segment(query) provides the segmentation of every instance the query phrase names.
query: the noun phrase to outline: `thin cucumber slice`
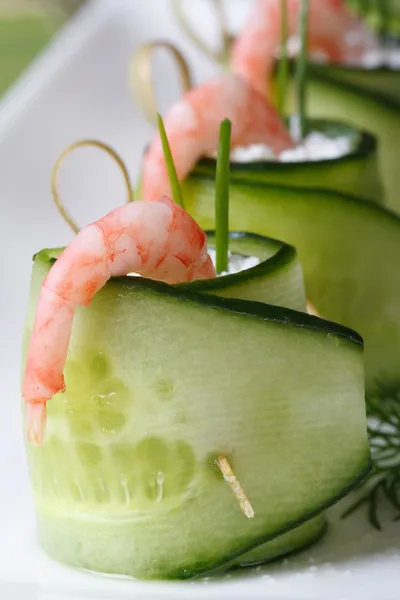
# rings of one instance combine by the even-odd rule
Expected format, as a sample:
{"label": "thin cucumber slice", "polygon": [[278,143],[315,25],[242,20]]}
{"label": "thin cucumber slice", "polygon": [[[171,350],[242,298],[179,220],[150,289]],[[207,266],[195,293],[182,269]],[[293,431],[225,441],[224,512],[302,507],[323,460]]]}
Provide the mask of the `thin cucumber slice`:
{"label": "thin cucumber slice", "polygon": [[[315,118],[326,118],[343,120],[358,128],[367,130],[377,138],[379,143],[379,168],[385,193],[385,204],[396,212],[400,212],[400,170],[398,166],[398,157],[400,153],[400,99],[394,97],[400,94],[400,72],[386,69],[372,69],[365,72],[359,69],[352,69],[344,67],[326,67],[313,65],[309,70],[308,97],[308,107],[309,115]],[[295,103],[294,86],[289,93],[289,102],[294,109]],[[386,79],[388,82],[384,87],[382,79]]]}
{"label": "thin cucumber slice", "polygon": [[383,102],[393,102],[395,106],[399,106],[400,100],[400,70],[392,69],[388,67],[379,67],[371,69],[341,65],[329,65],[329,67],[320,65],[311,65],[312,78],[325,79],[346,85],[361,93],[365,91]]}
{"label": "thin cucumber slice", "polygon": [[[238,273],[227,275],[210,280],[195,281],[183,286],[194,291],[213,294],[226,297],[257,301],[302,311],[306,311],[306,300],[301,266],[295,248],[272,239],[252,234],[230,232],[229,250],[233,253],[245,256],[254,256],[262,260],[261,264]],[[208,242],[210,247],[215,247],[215,237],[212,232],[208,232]]]}
{"label": "thin cucumber slice", "polygon": [[[352,150],[349,154],[339,158],[316,161],[302,161],[293,163],[268,160],[247,163],[231,162],[231,179],[248,180],[268,183],[289,184],[301,187],[324,188],[355,195],[379,202],[383,202],[383,192],[378,165],[378,156],[376,139],[367,132],[358,130],[341,122],[314,119],[309,121],[307,128],[309,132],[320,132],[331,138],[337,138],[348,137],[351,141]],[[197,172],[210,176],[215,174],[216,166],[216,161],[209,158],[203,158],[196,167]]]}
{"label": "thin cucumber slice", "polygon": [[[271,239],[251,234],[230,232],[229,251],[244,256],[255,256],[262,261],[258,266],[239,273],[217,278],[213,280],[193,282],[186,286],[195,291],[209,293],[227,297],[254,300],[302,311],[306,311],[306,301],[301,266],[294,248]],[[244,555],[233,562],[232,566],[243,566],[264,563],[283,555],[289,554],[311,544],[322,536],[325,530],[325,518],[322,514],[315,518]],[[215,246],[215,236],[212,232],[208,232],[208,242],[210,247]],[[54,258],[58,257],[61,249],[48,251],[49,255]]]}
{"label": "thin cucumber slice", "polygon": [[[304,273],[307,296],[319,313],[325,317],[353,328],[361,333],[366,343],[365,353],[367,385],[372,392],[378,379],[392,380],[398,378],[398,357],[400,353],[400,274],[395,257],[400,256],[400,220],[398,216],[373,203],[325,190],[308,190],[246,182],[232,181],[230,196],[230,227],[234,229],[240,227],[248,231],[281,239],[297,248]],[[213,207],[214,197],[214,184],[212,179],[193,173],[184,184],[185,202],[188,210],[204,228],[214,227]]]}
{"label": "thin cucumber slice", "polygon": [[[52,556],[67,563],[97,571],[124,574],[142,578],[186,578],[216,568],[316,516],[357,484],[370,468],[364,401],[362,341],[350,330],[303,313],[253,302],[220,298],[134,277],[112,279],[96,296],[91,306],[77,311],[66,369],[67,392],[48,402],[48,428],[44,447],[27,446],[41,545]],[[213,462],[219,455],[227,456],[257,515],[248,520]],[[44,252],[35,258],[31,302],[34,307],[39,287],[51,263]]]}

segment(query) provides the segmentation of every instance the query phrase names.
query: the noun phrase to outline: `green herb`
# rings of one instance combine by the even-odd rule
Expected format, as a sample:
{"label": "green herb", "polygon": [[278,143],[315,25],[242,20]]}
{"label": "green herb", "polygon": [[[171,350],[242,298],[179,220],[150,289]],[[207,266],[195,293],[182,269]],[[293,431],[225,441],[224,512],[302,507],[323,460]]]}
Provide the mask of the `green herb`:
{"label": "green herb", "polygon": [[368,508],[368,515],[371,525],[381,530],[379,515],[380,500],[385,498],[394,510],[396,519],[400,518],[400,380],[389,383],[384,381],[378,382],[376,392],[366,397],[367,414],[369,423],[368,428],[372,456],[374,463],[374,471],[364,486],[365,492],[360,499],[353,504],[343,515],[344,518],[365,504]]}
{"label": "green herb", "polygon": [[179,180],[176,171],[170,147],[164,125],[162,118],[159,113],[157,117],[158,121],[158,127],[162,145],[165,160],[172,192],[172,196],[175,203],[184,208],[183,197]]}
{"label": "green herb", "polygon": [[308,45],[307,41],[308,29],[308,16],[309,0],[301,0],[301,5],[299,19],[299,28],[300,46],[299,55],[297,60],[296,73],[297,94],[298,102],[299,130],[300,139],[304,138],[306,126],[306,110],[307,74],[307,63]]}
{"label": "green herb", "polygon": [[216,266],[217,274],[228,270],[229,230],[229,194],[230,172],[230,153],[231,131],[231,122],[227,119],[221,122],[216,172],[215,224],[216,234]]}
{"label": "green herb", "polygon": [[289,71],[288,50],[288,11],[287,0],[281,0],[281,52],[278,75],[278,109],[283,119],[285,115],[285,107],[287,84]]}

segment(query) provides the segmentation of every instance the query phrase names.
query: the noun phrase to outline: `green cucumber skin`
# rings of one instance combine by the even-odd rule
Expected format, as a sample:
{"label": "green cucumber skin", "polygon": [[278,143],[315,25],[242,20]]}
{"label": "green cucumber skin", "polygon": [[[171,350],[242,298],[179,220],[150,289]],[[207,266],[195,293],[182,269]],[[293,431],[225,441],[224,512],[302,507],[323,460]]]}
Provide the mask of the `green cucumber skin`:
{"label": "green cucumber skin", "polygon": [[238,558],[230,564],[224,565],[224,570],[246,567],[251,567],[273,561],[287,555],[296,553],[312,545],[320,540],[325,534],[327,530],[327,523],[324,515],[320,515],[311,520],[266,544],[263,544],[251,551]]}
{"label": "green cucumber skin", "polygon": [[[365,131],[360,131],[361,137],[355,150],[346,156],[335,159],[292,163],[272,161],[268,161],[245,163],[231,163],[231,179],[246,180],[264,183],[290,185],[297,187],[328,189],[358,196],[381,203],[383,202],[383,189],[378,166],[378,151],[376,139]],[[323,131],[346,135],[355,135],[358,131],[343,123],[321,119],[314,119],[309,121],[308,127],[309,131]],[[215,177],[216,161],[209,158],[204,158],[196,165],[196,172],[210,177]]]}
{"label": "green cucumber skin", "polygon": [[[314,68],[310,69],[310,79],[308,85],[308,109],[310,117],[321,118],[341,119],[352,125],[367,130],[378,138],[379,146],[379,169],[381,174],[385,198],[385,205],[398,212],[400,211],[400,171],[398,167],[398,157],[400,153],[400,100],[396,100],[392,94],[379,93],[379,81],[374,89],[372,83],[368,86],[362,87],[341,79],[337,75],[337,68],[330,77],[330,67],[324,68]],[[374,166],[364,185],[374,185],[376,175]],[[393,72],[396,83],[396,88],[400,90],[400,72]],[[294,90],[291,91],[289,103],[294,107]],[[372,82],[375,74],[371,70],[368,74]]]}
{"label": "green cucumber skin", "polygon": [[[220,452],[219,442],[228,453],[227,441],[219,428],[213,443],[215,427],[209,419],[207,381],[209,376],[204,363],[215,341],[223,339],[231,350],[231,321],[243,347],[238,348],[241,360],[260,371],[253,363],[262,360],[257,351],[250,361],[246,358],[249,349],[245,337],[252,340],[266,328],[267,342],[276,349],[275,332],[293,339],[294,345],[288,340],[288,349],[303,343],[302,362],[313,364],[310,376],[318,382],[322,374],[329,392],[328,378],[343,387],[343,376],[347,382],[341,393],[333,394],[331,410],[337,411],[335,401],[345,402],[346,420],[341,423],[343,448],[335,445],[331,450],[342,457],[326,455],[334,468],[328,480],[336,483],[325,497],[316,493],[304,504],[273,523],[262,512],[270,510],[266,490],[254,493],[254,474],[236,453],[233,462],[244,486],[251,493],[258,519],[248,523],[224,484],[213,472],[201,471],[206,491],[188,501],[150,513],[157,531],[153,534],[145,527],[146,511],[138,521],[129,520],[130,511],[121,513],[121,504],[99,504],[94,512],[82,501],[57,497],[52,500],[37,485],[35,469],[40,467],[39,452],[46,454],[45,475],[51,478],[52,460],[56,460],[55,477],[70,479],[71,468],[60,473],[60,465],[74,459],[76,439],[65,433],[63,417],[58,427],[57,412],[65,401],[65,397],[49,402],[49,449],[28,447],[28,457],[33,478],[41,544],[48,553],[62,561],[84,568],[145,578],[188,578],[216,568],[316,516],[355,486],[371,468],[366,432],[362,377],[362,342],[358,335],[343,327],[297,312],[253,302],[220,298],[145,280],[127,277],[111,281],[94,299],[92,306],[78,311],[71,342],[71,360],[84,355],[93,345],[106,346],[114,360],[114,367],[126,385],[136,376],[147,374],[153,359],[159,370],[165,360],[171,377],[177,375],[170,372],[173,364],[164,352],[172,335],[199,351],[199,332],[207,331],[207,346],[202,354],[201,385],[204,407],[197,402],[191,407],[204,412],[211,453]],[[163,431],[168,424],[165,411],[160,414],[135,397],[135,415],[145,414],[147,419],[138,418],[135,426],[145,429],[153,436],[156,430],[148,420],[161,419]],[[183,348],[178,371],[186,376],[193,368]],[[223,502],[224,510],[211,530],[207,530],[207,519]],[[321,373],[314,373],[314,359],[308,359],[308,344],[315,346]],[[213,414],[219,414],[219,402],[225,402],[223,394],[210,399]],[[45,275],[46,267],[43,257],[37,257],[39,280]],[[174,544],[177,535],[183,535],[186,547],[165,547],[167,543]],[[190,425],[173,425],[180,437]],[[195,333],[195,343],[186,334],[188,322]],[[230,440],[233,435],[225,406],[224,412]],[[340,363],[340,377],[332,374],[337,359]],[[199,434],[189,428],[192,445]],[[216,536],[218,551],[210,541],[210,535]],[[114,443],[108,442],[105,451],[108,457]],[[94,439],[82,437],[80,443],[90,444]],[[171,527],[171,533],[163,537],[164,526]],[[55,456],[51,449],[54,443],[58,445]],[[187,395],[187,411],[192,405]],[[157,345],[150,342],[157,334]],[[237,364],[235,386],[239,380]],[[212,358],[213,375],[216,367]],[[346,463],[345,473],[343,467],[344,455]],[[326,430],[322,438],[326,444]],[[323,468],[324,478],[329,472]],[[296,390],[301,390],[297,379]],[[289,370],[293,370],[292,359]]]}
{"label": "green cucumber skin", "polygon": [[385,66],[371,69],[360,68],[342,65],[328,65],[330,67],[313,64],[311,68],[312,77],[319,80],[324,79],[341,84],[352,89],[357,92],[366,92],[372,96],[378,101],[392,105],[393,108],[399,108],[400,104],[400,70],[395,70]]}
{"label": "green cucumber skin", "polygon": [[[208,293],[230,298],[236,298],[257,301],[302,311],[306,311],[306,301],[302,270],[295,248],[270,239],[252,234],[236,232],[231,232],[229,246],[231,252],[241,254],[245,256],[256,256],[262,260],[259,265],[241,272],[213,279],[190,282],[181,286],[200,293]],[[207,232],[209,246],[213,248],[215,240],[214,232]]]}
{"label": "green cucumber skin", "polygon": [[[302,266],[308,298],[321,315],[359,331],[366,342],[365,356],[367,387],[372,390],[378,378],[397,377],[400,348],[400,320],[397,309],[400,299],[400,283],[398,270],[392,257],[400,255],[400,218],[375,204],[324,190],[303,190],[290,187],[261,185],[256,183],[232,181],[230,199],[230,227],[244,229],[258,234],[281,239],[297,248]],[[214,186],[212,180],[193,173],[183,185],[188,210],[204,228],[212,228],[214,224],[213,209]]]}

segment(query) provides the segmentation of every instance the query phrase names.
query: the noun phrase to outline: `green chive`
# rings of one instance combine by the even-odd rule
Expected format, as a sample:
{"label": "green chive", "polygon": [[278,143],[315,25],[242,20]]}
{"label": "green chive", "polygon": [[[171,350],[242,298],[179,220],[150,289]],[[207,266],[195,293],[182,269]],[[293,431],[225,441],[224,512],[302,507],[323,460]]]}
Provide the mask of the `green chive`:
{"label": "green chive", "polygon": [[309,0],[301,0],[299,27],[300,46],[299,55],[297,60],[296,73],[297,95],[298,103],[299,131],[300,139],[304,138],[306,126],[306,112],[307,72],[307,56],[308,52],[307,45],[308,23],[308,16]]}
{"label": "green chive", "polygon": [[216,172],[215,220],[216,236],[216,270],[218,274],[228,270],[229,230],[229,195],[230,173],[230,153],[231,131],[231,124],[230,120],[226,119],[221,122]]}
{"label": "green chive", "polygon": [[175,203],[184,208],[183,196],[179,180],[176,171],[170,147],[164,125],[162,118],[160,114],[158,114],[158,127],[162,145],[165,160],[172,192],[172,196]]}
{"label": "green chive", "polygon": [[283,119],[285,116],[285,106],[288,75],[289,68],[288,55],[288,11],[287,0],[281,0],[281,55],[279,64],[278,79],[278,111]]}

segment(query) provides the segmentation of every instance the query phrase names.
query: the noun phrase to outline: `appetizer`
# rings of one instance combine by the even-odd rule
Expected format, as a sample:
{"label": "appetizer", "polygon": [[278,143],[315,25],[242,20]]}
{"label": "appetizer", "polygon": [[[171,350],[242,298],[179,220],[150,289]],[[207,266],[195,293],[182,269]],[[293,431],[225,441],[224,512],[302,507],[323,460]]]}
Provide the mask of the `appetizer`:
{"label": "appetizer", "polygon": [[[257,262],[246,270],[216,277],[205,233],[178,202],[187,203],[171,163],[163,128],[161,132],[174,200],[164,196],[151,200],[135,200],[82,229],[66,249],[43,250],[34,256],[23,385],[27,450],[41,547],[53,558],[84,569],[146,579],[187,578],[212,570],[261,562],[306,545],[324,533],[324,511],[361,482],[371,470],[364,400],[363,342],[356,332],[300,311],[306,302],[296,250],[273,240],[228,231],[230,123],[222,123],[216,187],[216,238],[217,270],[220,274]],[[287,300],[298,311],[282,306]],[[281,306],[265,303],[269,298]]]}
{"label": "appetizer", "polygon": [[[330,119],[345,122],[360,130],[366,130],[377,137],[380,147],[380,167],[388,206],[398,212],[400,208],[398,199],[399,173],[397,167],[400,133],[400,77],[399,0],[380,0],[371,3],[356,0],[257,0],[254,11],[241,32],[234,38],[226,31],[225,22],[221,23],[222,52],[216,54],[207,47],[193,27],[188,24],[180,0],[175,0],[176,12],[182,27],[209,57],[220,62],[222,67],[242,77],[261,93],[266,94],[279,107],[294,108],[298,102],[297,75],[289,66],[287,60],[298,53],[302,17],[301,6],[308,7],[307,18],[309,59],[307,63],[307,105],[309,118]],[[380,36],[368,26],[372,24],[379,27]],[[368,17],[365,22],[357,14]]]}

